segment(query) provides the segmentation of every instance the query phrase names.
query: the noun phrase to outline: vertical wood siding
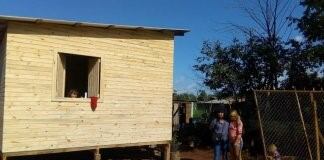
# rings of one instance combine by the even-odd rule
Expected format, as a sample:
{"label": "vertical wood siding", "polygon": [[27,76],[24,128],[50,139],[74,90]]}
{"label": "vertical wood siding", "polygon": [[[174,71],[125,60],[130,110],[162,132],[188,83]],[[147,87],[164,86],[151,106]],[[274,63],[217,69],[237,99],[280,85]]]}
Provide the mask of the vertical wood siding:
{"label": "vertical wood siding", "polygon": [[[2,152],[13,152],[91,146],[102,145],[136,143],[171,140],[172,93],[173,89],[172,83],[173,71],[173,34],[141,30],[105,29],[47,24],[8,22],[6,69],[4,120],[3,141]],[[56,80],[53,75],[55,66],[55,56],[58,52],[94,56],[101,58],[101,84],[100,99],[96,111],[91,111],[89,100],[69,101],[61,101],[53,99],[52,90]]]}

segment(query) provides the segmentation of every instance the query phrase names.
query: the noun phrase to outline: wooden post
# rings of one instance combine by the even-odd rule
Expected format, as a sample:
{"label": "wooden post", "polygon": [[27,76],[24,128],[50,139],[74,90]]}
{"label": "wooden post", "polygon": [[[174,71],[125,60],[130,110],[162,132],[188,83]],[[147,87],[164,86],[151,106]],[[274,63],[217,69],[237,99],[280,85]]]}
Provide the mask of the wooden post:
{"label": "wooden post", "polygon": [[317,104],[315,100],[314,99],[313,94],[314,93],[310,92],[311,101],[313,105],[314,123],[315,134],[316,138],[315,136],[316,140],[316,152],[317,158],[315,159],[320,160],[320,147],[319,132],[319,127],[317,113]]}
{"label": "wooden post", "polygon": [[7,160],[7,156],[6,155],[2,153],[1,156],[1,160]]}
{"label": "wooden post", "polygon": [[101,160],[100,150],[98,146],[94,151],[94,160]]}
{"label": "wooden post", "polygon": [[163,151],[164,156],[164,160],[170,160],[170,151],[171,147],[170,149],[170,143],[166,144],[164,146],[164,153]]}
{"label": "wooden post", "polygon": [[295,92],[296,100],[297,100],[297,104],[299,112],[300,117],[301,119],[304,132],[306,140],[308,150],[310,158],[310,160],[314,160],[313,159],[312,155],[309,141],[308,136],[306,129],[304,120],[300,104],[299,99],[297,92]]}
{"label": "wooden post", "polygon": [[324,145],[324,138],[322,134],[321,133],[319,134],[322,145]]}
{"label": "wooden post", "polygon": [[256,95],[256,91],[253,91],[254,95],[255,102],[257,109],[257,113],[259,121],[259,123],[261,134],[262,141],[263,145],[264,153],[264,158],[268,157],[267,156],[267,152],[265,144],[264,134],[262,126],[261,118],[260,113],[258,102],[257,96]]}

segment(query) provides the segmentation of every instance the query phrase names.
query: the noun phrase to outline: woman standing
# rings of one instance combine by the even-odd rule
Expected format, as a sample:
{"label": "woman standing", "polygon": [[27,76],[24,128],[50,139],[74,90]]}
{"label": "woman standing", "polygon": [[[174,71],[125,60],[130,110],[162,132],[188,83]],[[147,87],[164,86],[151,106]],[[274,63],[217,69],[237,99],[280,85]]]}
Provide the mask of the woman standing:
{"label": "woman standing", "polygon": [[241,160],[241,152],[243,145],[242,135],[243,129],[243,124],[241,120],[240,121],[240,117],[236,111],[235,110],[230,113],[230,119],[231,121],[229,127],[229,137],[230,147],[231,159],[234,160]]}
{"label": "woman standing", "polygon": [[229,123],[225,120],[224,119],[224,108],[222,105],[223,108],[218,111],[217,114],[217,118],[212,121],[210,125],[210,129],[212,130],[212,136],[214,147],[214,160],[219,160],[224,159],[222,160],[227,160],[227,153],[228,139],[228,135]]}

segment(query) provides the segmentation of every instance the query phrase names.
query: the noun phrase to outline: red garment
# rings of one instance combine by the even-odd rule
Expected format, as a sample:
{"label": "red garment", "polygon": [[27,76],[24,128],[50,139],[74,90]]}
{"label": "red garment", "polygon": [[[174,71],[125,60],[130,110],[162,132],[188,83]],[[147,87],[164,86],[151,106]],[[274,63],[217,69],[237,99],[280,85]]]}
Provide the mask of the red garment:
{"label": "red garment", "polygon": [[241,120],[237,120],[239,121],[231,122],[230,121],[229,132],[229,139],[231,143],[240,143],[243,130],[243,124]]}

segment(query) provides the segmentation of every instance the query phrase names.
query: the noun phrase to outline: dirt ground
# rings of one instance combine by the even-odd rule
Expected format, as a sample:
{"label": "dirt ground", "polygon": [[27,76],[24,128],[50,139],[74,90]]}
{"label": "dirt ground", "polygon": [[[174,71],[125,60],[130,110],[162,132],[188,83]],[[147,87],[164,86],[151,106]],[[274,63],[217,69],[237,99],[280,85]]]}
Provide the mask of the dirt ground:
{"label": "dirt ground", "polygon": [[[102,154],[102,160],[158,160],[163,159],[159,156],[154,156],[154,155],[153,151],[143,150],[137,150],[128,149],[127,151],[123,150],[111,150],[103,151]],[[10,160],[87,160],[92,159],[92,153],[87,151],[82,151],[84,152],[73,152],[67,153],[53,154],[47,155],[31,156],[15,157],[11,157],[7,159]],[[194,150],[180,152],[180,156],[181,160],[212,160],[213,156],[212,150],[210,149],[192,149]]]}
{"label": "dirt ground", "polygon": [[[199,149],[195,149],[186,151],[182,151],[180,154],[181,160],[213,160],[213,149],[211,148],[201,148]],[[261,155],[259,155],[259,158],[250,156],[249,155],[247,151],[243,151],[242,154],[242,159],[245,160],[254,160],[263,159]]]}
{"label": "dirt ground", "polygon": [[213,158],[213,153],[212,149],[194,149],[190,151],[184,151],[180,153],[181,160],[212,160]]}
{"label": "dirt ground", "polygon": [[[102,160],[159,160],[163,159],[160,152],[154,149],[146,148],[128,148],[126,149],[105,149],[101,151]],[[31,156],[13,157],[9,157],[8,160],[89,160],[93,159],[93,154],[89,151],[81,151],[77,152],[62,153],[45,155]],[[206,148],[192,149],[188,150],[184,150],[180,152],[180,160],[213,160],[213,150],[207,147]],[[250,158],[242,157],[245,160],[250,160]]]}

